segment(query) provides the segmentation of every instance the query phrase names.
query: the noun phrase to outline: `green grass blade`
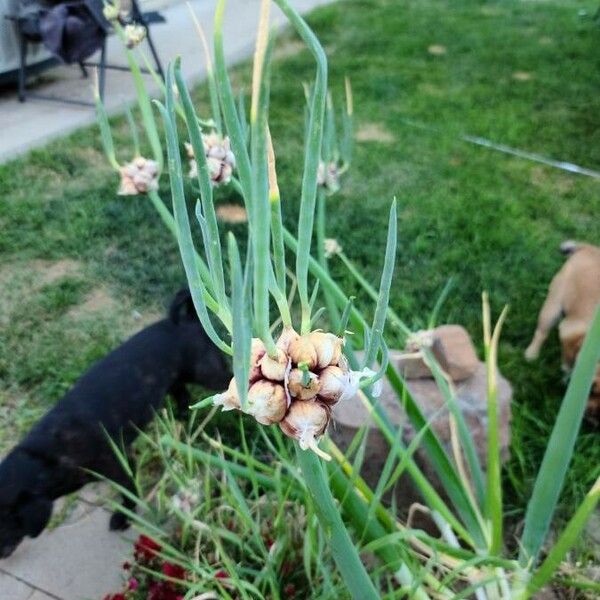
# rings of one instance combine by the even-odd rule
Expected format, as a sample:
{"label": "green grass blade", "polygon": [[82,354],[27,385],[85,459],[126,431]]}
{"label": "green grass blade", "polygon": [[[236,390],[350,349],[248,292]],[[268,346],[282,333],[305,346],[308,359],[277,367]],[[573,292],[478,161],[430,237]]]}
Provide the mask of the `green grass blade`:
{"label": "green grass blade", "polygon": [[589,516],[594,510],[600,499],[600,478],[598,478],[591,490],[588,493],[563,531],[543,562],[533,576],[527,586],[528,593],[533,596],[550,581],[556,572],[567,553],[571,548],[579,539]]}
{"label": "green grass blade", "polygon": [[439,314],[443,305],[447,299],[451,291],[454,286],[454,280],[451,276],[447,281],[437,299],[433,309],[429,318],[427,328],[432,329],[436,326],[438,322]]}
{"label": "green grass blade", "polygon": [[496,375],[497,371],[497,356],[500,331],[507,313],[507,307],[503,310],[492,335],[490,323],[490,307],[486,293],[483,297],[484,327],[484,339],[487,379],[487,400],[488,424],[486,506],[486,515],[491,525],[491,539],[490,552],[497,555],[501,552],[503,543],[503,521],[501,465]]}
{"label": "green grass blade", "polygon": [[389,298],[396,258],[397,238],[397,217],[396,200],[394,199],[390,209],[388,225],[388,231],[384,264],[382,272],[379,293],[372,325],[370,343],[365,352],[365,363],[368,368],[374,363],[383,335],[387,311],[389,304]]}
{"label": "green grass blade", "polygon": [[600,307],[598,307],[579,354],[564,398],[548,443],[544,457],[534,485],[533,493],[527,508],[519,561],[524,566],[536,560],[546,537],[572,455],[575,442],[586,405],[592,382],[600,357]]}
{"label": "green grass blade", "polygon": [[[431,429],[427,428],[421,443],[452,504],[469,531],[476,546],[480,548],[486,547],[485,536],[481,528],[481,524],[476,511],[460,477],[454,465],[450,460],[444,448],[436,435]],[[427,426],[427,421],[406,386],[395,367],[390,363],[387,372],[387,377],[390,384],[396,393],[416,431],[420,431]]]}

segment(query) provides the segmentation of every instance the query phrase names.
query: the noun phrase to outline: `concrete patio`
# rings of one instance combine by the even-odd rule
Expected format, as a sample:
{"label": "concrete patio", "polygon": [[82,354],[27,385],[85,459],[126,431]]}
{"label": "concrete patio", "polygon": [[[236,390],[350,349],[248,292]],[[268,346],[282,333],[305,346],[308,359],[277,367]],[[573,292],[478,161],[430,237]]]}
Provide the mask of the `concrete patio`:
{"label": "concrete patio", "polygon": [[[32,148],[43,145],[55,138],[66,134],[95,121],[94,109],[88,107],[69,105],[51,101],[31,99],[22,104],[18,102],[16,90],[0,91],[0,162],[5,162]],[[188,82],[200,82],[205,75],[204,61],[200,42],[186,4],[180,0],[175,4],[162,10],[168,23],[153,26],[152,35],[164,65],[179,55],[182,59],[182,68]],[[228,0],[226,9],[224,39],[227,62],[232,64],[251,54],[253,48],[260,0]],[[83,79],[77,66],[55,68],[46,72],[33,87],[35,92],[87,101],[93,100],[91,78]],[[136,98],[130,75],[126,72],[108,70],[107,74],[105,103],[109,112],[117,112]],[[212,39],[213,17],[216,0],[191,0],[191,4],[208,36],[210,45]],[[122,65],[127,64],[120,42],[114,35],[108,43],[108,62]],[[293,0],[292,4],[299,10],[304,12],[331,0]],[[282,25],[285,20],[281,12],[273,6],[272,20],[275,25]],[[147,81],[149,89],[157,89],[149,75]]]}

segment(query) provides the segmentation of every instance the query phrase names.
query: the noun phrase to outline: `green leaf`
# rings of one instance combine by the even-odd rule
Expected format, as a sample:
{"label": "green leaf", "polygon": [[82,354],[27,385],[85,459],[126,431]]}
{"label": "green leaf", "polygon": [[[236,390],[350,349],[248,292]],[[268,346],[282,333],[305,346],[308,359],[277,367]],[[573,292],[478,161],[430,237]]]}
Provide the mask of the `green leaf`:
{"label": "green leaf", "polygon": [[222,252],[219,231],[213,201],[213,189],[205,154],[201,131],[196,113],[188,90],[181,73],[180,59],[175,61],[174,73],[177,87],[183,106],[188,132],[193,149],[196,162],[202,205],[202,213],[206,223],[209,244],[204,244],[212,280],[215,290],[216,297],[224,312],[229,312],[229,303],[225,291],[225,286],[222,262]]}
{"label": "green leaf", "polygon": [[567,553],[580,538],[580,536],[590,515],[594,510],[600,499],[600,478],[598,478],[593,486],[586,496],[549,552],[547,556],[527,585],[527,591],[532,597],[551,580]]}
{"label": "green leaf", "polygon": [[572,455],[575,442],[586,406],[591,386],[600,358],[600,307],[598,307],[579,354],[564,398],[548,443],[544,457],[534,485],[533,493],[527,508],[519,561],[523,567],[536,561],[547,534]]}
{"label": "green leaf", "polygon": [[376,359],[377,352],[382,339],[386,318],[387,311],[389,304],[389,297],[393,276],[396,258],[397,236],[397,218],[396,201],[394,198],[390,210],[388,224],[388,231],[384,264],[382,272],[379,293],[372,325],[370,343],[366,350],[365,357],[365,366],[370,367]]}
{"label": "green leaf", "polygon": [[322,530],[327,539],[337,565],[350,593],[355,600],[378,600],[379,596],[361,561],[358,553],[343,523],[338,510],[333,500],[321,460],[311,450],[301,450],[297,445],[296,450],[297,459],[303,474],[306,485],[312,497],[319,519]]}
{"label": "green leaf", "polygon": [[95,101],[97,118],[100,130],[102,143],[104,151],[111,165],[116,171],[120,171],[120,166],[117,162],[112,135],[105,107],[97,92],[95,92]]}
{"label": "green leaf", "polygon": [[315,58],[317,69],[310,109],[308,130],[306,144],[298,223],[298,251],[296,255],[296,273],[298,289],[302,310],[302,322],[301,333],[307,333],[310,328],[310,322],[311,318],[309,304],[308,283],[308,266],[312,236],[317,190],[317,176],[320,159],[323,134],[323,126],[327,92],[327,62],[324,50],[315,35],[298,13],[291,7],[287,0],[274,0],[278,5],[302,38]]}
{"label": "green leaf", "polygon": [[248,317],[244,294],[244,284],[241,263],[237,243],[231,231],[228,235],[228,249],[230,265],[231,290],[233,317],[232,339],[233,355],[233,369],[242,411],[246,409],[250,364],[251,340],[252,335],[250,323]]}
{"label": "green leaf", "polygon": [[179,247],[193,302],[201,322],[207,334],[216,346],[228,354],[232,354],[232,348],[222,340],[217,333],[210,319],[204,299],[205,291],[205,286],[198,272],[195,253],[185,199],[184,192],[181,161],[176,126],[173,91],[173,68],[170,64],[167,73],[167,104],[166,108],[159,103],[157,105],[163,117],[167,140],[168,162],[174,213]]}

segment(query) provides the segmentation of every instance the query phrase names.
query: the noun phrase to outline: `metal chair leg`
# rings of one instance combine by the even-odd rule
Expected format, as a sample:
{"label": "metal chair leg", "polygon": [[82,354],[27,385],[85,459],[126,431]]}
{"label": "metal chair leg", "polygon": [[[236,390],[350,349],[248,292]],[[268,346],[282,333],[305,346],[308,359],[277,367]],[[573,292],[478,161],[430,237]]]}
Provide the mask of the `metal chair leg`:
{"label": "metal chair leg", "polygon": [[82,72],[82,77],[87,79],[88,77],[88,71],[85,65],[81,62],[79,64],[81,72]]}
{"label": "metal chair leg", "polygon": [[26,65],[27,49],[28,43],[23,34],[19,33],[20,61],[19,69],[18,90],[18,96],[20,102],[26,102]]}
{"label": "metal chair leg", "polygon": [[98,78],[99,94],[100,100],[103,101],[104,99],[105,84],[106,74],[106,51],[107,43],[105,38],[102,45],[100,58]]}
{"label": "metal chair leg", "polygon": [[156,65],[156,69],[159,74],[164,81],[165,77],[162,65],[159,58],[158,53],[154,45],[150,32],[150,28],[146,25],[146,35],[149,46]]}

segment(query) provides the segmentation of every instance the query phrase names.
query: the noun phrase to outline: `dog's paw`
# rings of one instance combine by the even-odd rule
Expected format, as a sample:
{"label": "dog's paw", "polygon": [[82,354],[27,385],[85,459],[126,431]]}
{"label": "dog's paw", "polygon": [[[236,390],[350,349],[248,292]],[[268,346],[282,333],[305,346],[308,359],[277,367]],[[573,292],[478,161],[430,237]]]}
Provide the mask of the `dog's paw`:
{"label": "dog's paw", "polygon": [[120,512],[116,512],[111,515],[109,523],[109,530],[114,531],[123,531],[129,528],[130,524],[128,519],[125,514]]}
{"label": "dog's paw", "polygon": [[528,361],[532,361],[537,359],[539,354],[539,352],[535,347],[529,346],[526,350],[524,354],[526,360]]}

